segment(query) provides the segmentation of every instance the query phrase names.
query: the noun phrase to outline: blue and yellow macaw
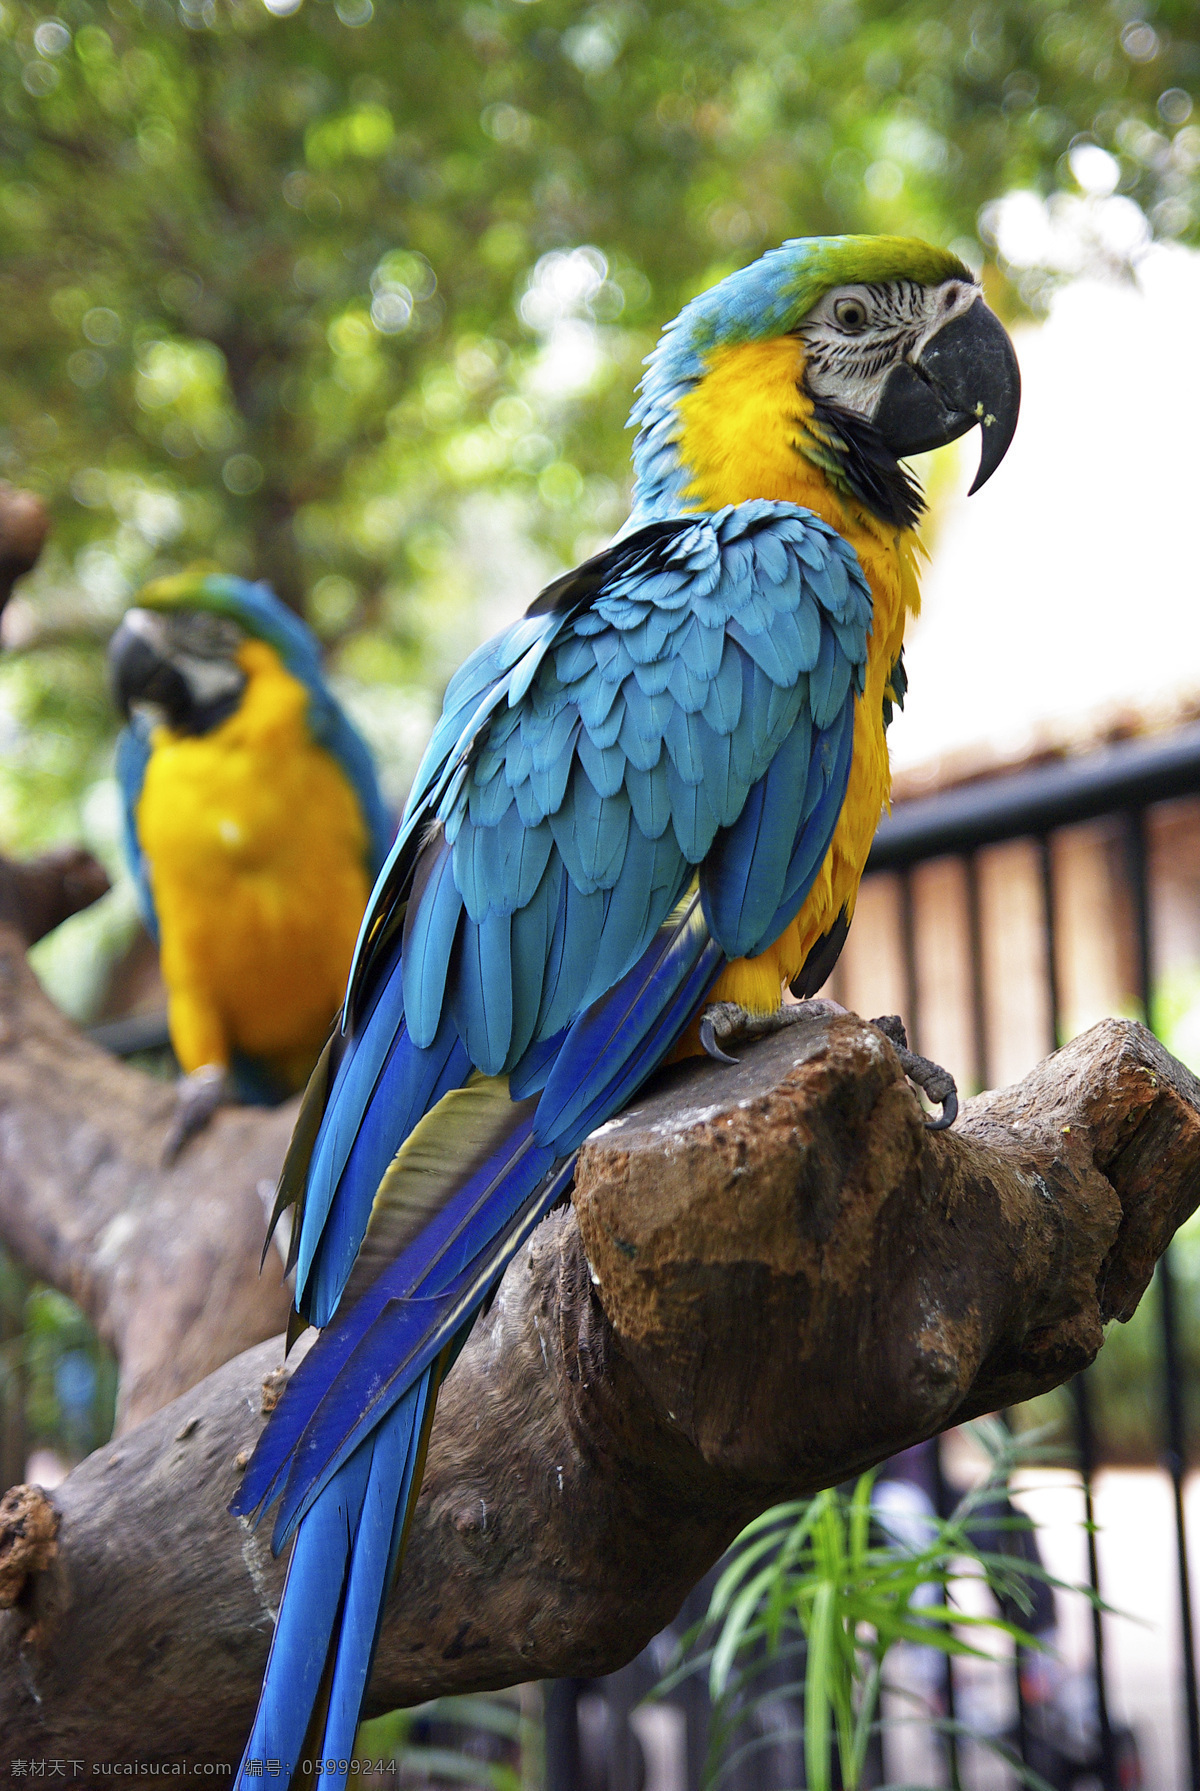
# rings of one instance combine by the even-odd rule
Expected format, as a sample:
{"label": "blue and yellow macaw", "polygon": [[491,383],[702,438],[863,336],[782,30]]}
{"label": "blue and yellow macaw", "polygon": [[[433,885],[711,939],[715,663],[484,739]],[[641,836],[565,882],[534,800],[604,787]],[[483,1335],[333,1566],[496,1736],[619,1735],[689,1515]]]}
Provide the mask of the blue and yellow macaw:
{"label": "blue and yellow macaw", "polygon": [[950,253],[908,239],[847,237],[790,241],[695,299],[665,331],[639,390],[633,514],[610,548],[545,589],[521,621],[471,656],[454,678],[360,936],[342,1027],[313,1075],[281,1183],[278,1210],[301,1201],[293,1232],[298,1318],[324,1330],[293,1375],[248,1467],[234,1510],[246,1515],[279,1501],[273,1545],[296,1544],[240,1784],[252,1760],[348,1759],[386,1595],[397,1569],[439,1386],[485,1297],[524,1238],[569,1186],[576,1148],[703,1028],[714,1046],[748,1015],[780,1015],[783,988],[810,995],[825,979],[841,945],[890,780],[884,726],[902,687],[904,622],[917,608],[919,489],[900,460],[981,426],[980,484],[998,466],[1015,429],[1020,384],[1013,349],[969,270]]}
{"label": "blue and yellow macaw", "polygon": [[110,679],[127,724],[118,741],[117,768],[125,805],[125,846],[145,922],[160,944],[171,1040],[184,1075],[166,1155],[171,1158],[232,1087],[243,1100],[276,1101],[305,1084],[340,1004],[369,888],[387,853],[391,833],[369,750],[323,681],[317,640],[265,585],[219,575],[186,574],[148,586],[117,629],[109,648]]}

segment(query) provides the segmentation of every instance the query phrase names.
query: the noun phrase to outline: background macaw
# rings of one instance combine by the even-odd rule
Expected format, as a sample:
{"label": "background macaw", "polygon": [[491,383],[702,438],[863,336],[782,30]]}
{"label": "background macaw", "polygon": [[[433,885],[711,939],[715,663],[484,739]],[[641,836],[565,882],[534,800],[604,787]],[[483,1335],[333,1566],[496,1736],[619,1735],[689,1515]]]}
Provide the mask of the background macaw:
{"label": "background macaw", "polygon": [[698,1025],[714,1043],[746,1015],[780,1015],[782,989],[813,993],[836,960],[889,784],[885,723],[902,691],[904,621],[916,610],[918,487],[899,459],[982,427],[981,484],[1003,458],[1016,424],[1020,382],[1013,350],[969,270],[950,253],[901,238],[830,238],[789,242],[694,300],[664,333],[640,388],[633,515],[610,548],[543,591],[523,620],[474,654],[455,676],[361,932],[342,1028],[314,1073],[283,1175],[277,1211],[300,1199],[293,1239],[298,1318],[326,1328],[297,1369],[250,1462],[234,1510],[248,1514],[279,1500],[275,1547],[297,1536],[257,1716],[243,1762],[349,1758],[379,1623],[417,1489],[438,1387],[485,1296],[520,1242],[569,1185],[574,1151]]}
{"label": "background macaw", "polygon": [[370,753],[323,681],[317,639],[264,585],[217,575],[183,575],[148,586],[115,632],[108,652],[113,691],[128,723],[118,740],[117,767],[125,804],[125,844],[144,920],[160,945],[172,1044],[184,1074],[168,1157],[203,1123],[231,1087],[243,1100],[274,1101],[302,1086],[319,1054],[342,995],[371,880],[383,861],[392,834]]}

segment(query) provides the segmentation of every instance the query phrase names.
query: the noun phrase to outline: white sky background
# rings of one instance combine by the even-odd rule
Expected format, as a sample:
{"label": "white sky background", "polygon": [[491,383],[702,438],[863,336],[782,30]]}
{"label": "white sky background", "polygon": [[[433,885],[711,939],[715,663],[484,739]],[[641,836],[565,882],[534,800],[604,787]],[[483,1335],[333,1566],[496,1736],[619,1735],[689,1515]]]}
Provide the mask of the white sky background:
{"label": "white sky background", "polygon": [[953,494],[943,500],[933,560],[923,578],[924,611],[905,648],[911,698],[890,732],[894,764],[907,769],[968,748],[1008,758],[1123,709],[1163,710],[1182,697],[1200,696],[1200,566],[1195,525],[1200,511],[1200,253],[1156,246],[1138,261],[1137,283],[1083,279],[1059,290],[1046,323],[1014,333],[1023,379],[1022,417],[1008,457],[980,494],[965,497],[979,454],[975,431],[964,440]]}

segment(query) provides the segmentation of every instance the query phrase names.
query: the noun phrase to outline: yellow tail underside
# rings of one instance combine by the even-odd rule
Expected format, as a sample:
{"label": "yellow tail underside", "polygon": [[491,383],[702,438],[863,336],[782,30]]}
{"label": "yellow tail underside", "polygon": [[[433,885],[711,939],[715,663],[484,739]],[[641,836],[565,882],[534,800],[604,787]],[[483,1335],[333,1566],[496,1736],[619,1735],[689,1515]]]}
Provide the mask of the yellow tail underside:
{"label": "yellow tail underside", "polygon": [[137,811],[138,836],[147,861],[158,919],[172,1043],[185,1072],[209,1063],[227,1066],[234,1051],[262,1060],[290,1087],[303,1085],[343,994],[368,887],[366,832],[357,797],[336,760],[308,737],[308,693],[264,642],[251,641],[238,651],[248,684],[239,711],[205,736],[185,736],[157,729]]}
{"label": "yellow tail underside", "polygon": [[787,337],[715,351],[705,378],[681,402],[680,460],[694,473],[687,497],[705,509],[757,499],[784,501],[808,508],[829,523],[855,549],[872,592],[875,611],[863,693],[857,702],[849,787],[829,852],[796,919],[767,952],[729,965],[714,990],[713,999],[736,1001],[757,1013],[779,1007],[783,985],[798,973],[814,944],[829,930],[844,907],[851,916],[873,836],[890,794],[890,770],[882,707],[890,673],[900,653],[907,617],[920,609],[916,562],[921,549],[916,534],[883,524],[860,504],[839,494],[821,470],[799,452],[798,443],[813,406],[800,389],[804,355],[797,339]]}

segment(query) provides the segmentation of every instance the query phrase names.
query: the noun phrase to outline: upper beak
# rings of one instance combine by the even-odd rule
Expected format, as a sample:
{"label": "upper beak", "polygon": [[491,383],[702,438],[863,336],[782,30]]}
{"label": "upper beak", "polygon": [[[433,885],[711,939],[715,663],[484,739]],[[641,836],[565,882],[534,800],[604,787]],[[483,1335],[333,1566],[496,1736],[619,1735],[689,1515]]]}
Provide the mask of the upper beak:
{"label": "upper beak", "polygon": [[980,296],[966,312],[959,313],[928,338],[914,362],[901,362],[887,375],[873,420],[888,448],[898,457],[924,452],[951,442],[978,423],[982,434],[981,458],[971,494],[983,485],[1003,459],[1016,429],[1020,400],[1020,372],[1013,346],[1001,323]]}
{"label": "upper beak", "polygon": [[135,608],[128,611],[110,640],[108,651],[108,668],[113,697],[125,720],[129,721],[133,704],[138,701],[158,704],[170,718],[187,712],[191,700],[186,681],[168,657],[166,634],[161,618],[150,611]]}

